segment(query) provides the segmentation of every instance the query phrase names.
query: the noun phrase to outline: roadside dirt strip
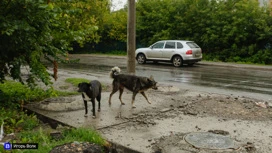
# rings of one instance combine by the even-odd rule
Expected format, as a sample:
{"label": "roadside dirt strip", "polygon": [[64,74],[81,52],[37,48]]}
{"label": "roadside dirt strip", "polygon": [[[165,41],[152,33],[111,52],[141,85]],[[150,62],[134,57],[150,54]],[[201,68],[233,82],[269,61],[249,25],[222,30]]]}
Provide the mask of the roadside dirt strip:
{"label": "roadside dirt strip", "polygon": [[[64,82],[65,78],[78,77],[76,78],[98,79],[102,81],[100,82],[109,88],[102,93],[101,112],[97,112],[97,118],[93,119],[91,115],[84,117],[83,102],[80,95],[71,97],[63,97],[55,99],[48,99],[36,104],[28,105],[27,107],[45,116],[74,127],[82,127],[95,128],[101,133],[104,138],[116,143],[144,153],[162,152],[165,153],[175,153],[179,152],[186,153],[192,153],[199,152],[203,153],[218,152],[234,152],[245,153],[249,152],[260,153],[267,153],[272,152],[272,110],[271,105],[267,102],[259,99],[255,99],[230,95],[223,95],[211,93],[200,92],[196,90],[181,89],[177,87],[161,83],[158,90],[150,90],[146,93],[152,104],[148,104],[141,94],[136,96],[135,104],[136,108],[132,109],[131,104],[132,93],[128,91],[124,91],[123,96],[123,101],[126,105],[121,105],[118,92],[112,96],[112,105],[109,107],[108,100],[111,89],[111,79],[102,75],[92,75],[80,74],[72,72],[60,71],[60,79],[53,84],[58,88],[63,88],[65,85],[65,90],[76,91],[76,88]],[[191,145],[183,138],[191,132],[210,132],[226,136],[230,138],[235,142],[233,148],[215,150],[210,148],[201,148]],[[91,111],[91,103],[89,103],[89,108]]]}

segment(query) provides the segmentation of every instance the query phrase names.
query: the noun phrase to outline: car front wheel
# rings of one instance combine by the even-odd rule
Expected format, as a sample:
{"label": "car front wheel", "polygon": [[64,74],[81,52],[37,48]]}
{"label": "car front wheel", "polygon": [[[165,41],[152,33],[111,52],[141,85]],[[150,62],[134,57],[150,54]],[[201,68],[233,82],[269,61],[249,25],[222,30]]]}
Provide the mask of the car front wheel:
{"label": "car front wheel", "polygon": [[139,54],[137,57],[137,61],[139,64],[143,64],[146,63],[146,58],[144,54]]}
{"label": "car front wheel", "polygon": [[179,67],[183,65],[183,62],[181,57],[180,56],[176,56],[172,59],[174,60],[172,61],[174,66],[177,67]]}

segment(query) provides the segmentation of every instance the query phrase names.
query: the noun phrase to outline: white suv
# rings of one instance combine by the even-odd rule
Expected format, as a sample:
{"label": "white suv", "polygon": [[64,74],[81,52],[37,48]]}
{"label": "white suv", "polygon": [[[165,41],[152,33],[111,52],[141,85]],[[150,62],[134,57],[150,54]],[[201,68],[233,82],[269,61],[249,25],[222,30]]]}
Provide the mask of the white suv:
{"label": "white suv", "polygon": [[175,67],[178,67],[183,65],[184,64],[192,65],[197,62],[202,60],[202,51],[200,47],[194,42],[193,41],[177,40],[162,40],[164,41],[159,41],[147,48],[141,48],[137,49],[135,55],[136,55],[136,59],[139,64],[143,64],[147,61],[152,61],[157,62],[159,61],[172,62]]}

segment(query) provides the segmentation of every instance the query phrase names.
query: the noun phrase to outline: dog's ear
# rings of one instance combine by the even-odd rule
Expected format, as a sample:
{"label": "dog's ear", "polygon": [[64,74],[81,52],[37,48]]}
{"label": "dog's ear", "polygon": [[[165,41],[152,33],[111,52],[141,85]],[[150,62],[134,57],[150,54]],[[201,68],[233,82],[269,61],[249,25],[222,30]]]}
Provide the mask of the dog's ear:
{"label": "dog's ear", "polygon": [[81,85],[81,83],[79,83],[78,86],[79,88]]}
{"label": "dog's ear", "polygon": [[147,78],[147,81],[152,82],[154,81],[154,78],[151,74],[150,78]]}

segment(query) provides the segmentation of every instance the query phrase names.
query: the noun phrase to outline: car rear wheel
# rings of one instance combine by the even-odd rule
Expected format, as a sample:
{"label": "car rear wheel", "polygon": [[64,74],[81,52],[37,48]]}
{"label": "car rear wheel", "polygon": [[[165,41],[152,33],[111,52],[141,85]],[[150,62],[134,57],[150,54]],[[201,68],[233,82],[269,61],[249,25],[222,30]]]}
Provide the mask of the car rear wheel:
{"label": "car rear wheel", "polygon": [[183,65],[183,61],[181,57],[180,56],[177,56],[173,57],[173,61],[172,59],[173,64],[175,67],[179,67]]}
{"label": "car rear wheel", "polygon": [[146,62],[146,58],[144,54],[139,54],[137,57],[137,62],[140,64],[145,64]]}

